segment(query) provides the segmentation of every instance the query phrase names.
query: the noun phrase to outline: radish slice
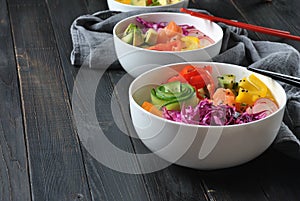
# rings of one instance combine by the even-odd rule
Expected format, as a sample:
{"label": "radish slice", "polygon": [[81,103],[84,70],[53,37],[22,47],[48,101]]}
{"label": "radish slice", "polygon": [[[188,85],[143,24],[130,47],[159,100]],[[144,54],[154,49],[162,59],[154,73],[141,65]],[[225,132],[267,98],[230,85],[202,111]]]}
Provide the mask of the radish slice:
{"label": "radish slice", "polygon": [[205,47],[214,43],[214,42],[210,37],[206,36],[205,36],[201,38],[200,39],[200,47]]}
{"label": "radish slice", "polygon": [[252,113],[254,113],[265,112],[266,116],[268,116],[278,110],[278,107],[276,103],[271,100],[267,98],[260,98],[256,100],[252,108]]}

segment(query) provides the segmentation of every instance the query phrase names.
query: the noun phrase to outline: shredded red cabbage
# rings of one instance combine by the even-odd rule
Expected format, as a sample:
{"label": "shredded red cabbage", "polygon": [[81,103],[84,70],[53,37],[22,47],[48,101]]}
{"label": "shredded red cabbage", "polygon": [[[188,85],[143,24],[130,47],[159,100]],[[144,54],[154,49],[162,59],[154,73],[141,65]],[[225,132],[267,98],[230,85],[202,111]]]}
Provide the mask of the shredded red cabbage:
{"label": "shredded red cabbage", "polygon": [[207,99],[202,100],[196,107],[188,106],[183,106],[181,111],[168,110],[165,108],[163,108],[163,117],[169,120],[186,123],[188,124],[217,126],[226,125],[241,124],[258,120],[266,117],[266,113],[264,111],[254,114],[249,114],[245,112],[243,113],[238,113],[235,108],[227,105],[221,105],[215,106],[211,101],[210,103]]}
{"label": "shredded red cabbage", "polygon": [[[136,17],[136,21],[140,23],[144,26],[142,29],[144,33],[150,28],[151,28],[157,31],[160,29],[164,28],[169,24],[166,22],[158,22],[160,23],[149,22],[139,17]],[[189,33],[189,29],[194,29],[195,27],[191,25],[186,25],[187,24],[183,25],[177,25],[181,27],[183,31],[183,35],[187,36]]]}

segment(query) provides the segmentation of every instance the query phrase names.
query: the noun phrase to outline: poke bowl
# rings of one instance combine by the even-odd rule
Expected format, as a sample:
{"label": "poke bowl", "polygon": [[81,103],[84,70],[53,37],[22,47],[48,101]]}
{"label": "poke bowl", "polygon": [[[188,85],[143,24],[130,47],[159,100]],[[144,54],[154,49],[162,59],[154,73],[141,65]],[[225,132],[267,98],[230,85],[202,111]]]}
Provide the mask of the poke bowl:
{"label": "poke bowl", "polygon": [[189,0],[107,0],[108,7],[110,10],[117,11],[126,12],[140,10],[142,9],[147,10],[161,9],[176,8],[187,7],[189,2]]}
{"label": "poke bowl", "polygon": [[212,58],[219,54],[223,36],[223,32],[220,26],[213,22],[182,13],[162,12],[156,12],[154,13],[149,13],[132,16],[121,21],[116,24],[113,30],[115,50],[118,59],[121,65],[127,73],[134,77],[136,77],[142,73],[160,66],[172,63],[199,61],[211,61]]}
{"label": "poke bowl", "polygon": [[133,125],[139,138],[151,151],[168,162],[191,168],[206,170],[225,168],[236,166],[247,162],[259,156],[271,145],[278,133],[283,117],[286,100],[286,93],[279,83],[270,78],[247,70],[247,68],[230,64],[210,62],[186,62],[161,66],[146,72],[134,79],[129,88],[130,113]]}

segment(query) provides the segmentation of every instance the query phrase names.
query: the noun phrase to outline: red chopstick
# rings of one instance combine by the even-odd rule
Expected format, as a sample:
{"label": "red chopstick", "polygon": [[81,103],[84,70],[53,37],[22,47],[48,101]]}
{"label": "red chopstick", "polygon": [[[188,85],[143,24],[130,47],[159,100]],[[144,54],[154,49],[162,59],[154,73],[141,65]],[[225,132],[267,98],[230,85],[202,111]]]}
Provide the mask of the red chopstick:
{"label": "red chopstick", "polygon": [[272,32],[277,32],[286,34],[290,34],[290,32],[286,31],[269,28],[259,26],[245,23],[239,22],[234,21],[222,18],[209,15],[192,11],[184,8],[181,8],[180,12],[184,12],[194,16],[199,17],[210,20],[210,21],[221,22],[234,26],[247,29],[253,29],[254,31],[258,29],[261,30],[269,30]]}
{"label": "red chopstick", "polygon": [[271,35],[279,37],[291,39],[300,41],[300,36],[291,35],[289,32],[275,29],[269,28],[264,27],[250,24],[239,22],[234,21],[222,18],[209,15],[197,12],[192,11],[184,8],[181,8],[180,11],[191,15],[194,16],[206,19],[212,21],[217,22],[221,22],[229,25],[246,29],[253,31]]}

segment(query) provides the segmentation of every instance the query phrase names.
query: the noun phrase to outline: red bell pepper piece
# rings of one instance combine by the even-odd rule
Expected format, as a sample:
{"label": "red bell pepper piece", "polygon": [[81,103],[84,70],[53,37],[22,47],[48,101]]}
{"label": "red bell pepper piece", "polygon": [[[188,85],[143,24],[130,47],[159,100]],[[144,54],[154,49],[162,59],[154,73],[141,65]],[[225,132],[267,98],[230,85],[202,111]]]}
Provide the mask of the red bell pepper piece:
{"label": "red bell pepper piece", "polygon": [[206,85],[204,80],[202,76],[203,75],[194,75],[196,76],[191,76],[189,80],[189,84],[191,84],[191,85],[196,87],[197,89],[205,87],[205,85]]}
{"label": "red bell pepper piece", "polygon": [[192,76],[199,75],[199,73],[198,73],[196,68],[193,66],[189,65],[185,67],[180,71],[180,75],[182,75],[188,82]]}
{"label": "red bell pepper piece", "polygon": [[[213,79],[211,75],[212,71],[212,67],[210,66],[205,66],[201,68],[188,65],[180,71],[180,73],[183,77],[187,78],[186,79],[191,85],[195,87],[196,91],[206,86],[209,92],[209,94],[211,97],[215,89],[214,83]],[[203,97],[202,95],[198,94],[198,98]]]}
{"label": "red bell pepper piece", "polygon": [[206,66],[202,68],[191,66],[193,65],[186,65],[179,73],[179,75],[174,76],[169,79],[168,82],[177,81],[179,81],[185,83],[187,82],[194,87],[196,92],[199,99],[203,99],[203,94],[200,94],[201,89],[205,87],[206,86],[209,92],[209,96],[211,97],[215,89],[214,82],[211,76],[212,68],[211,66]]}
{"label": "red bell pepper piece", "polygon": [[187,83],[188,82],[185,78],[180,75],[176,75],[174,76],[170,78],[169,78],[167,82],[181,81],[179,82],[183,83]]}

